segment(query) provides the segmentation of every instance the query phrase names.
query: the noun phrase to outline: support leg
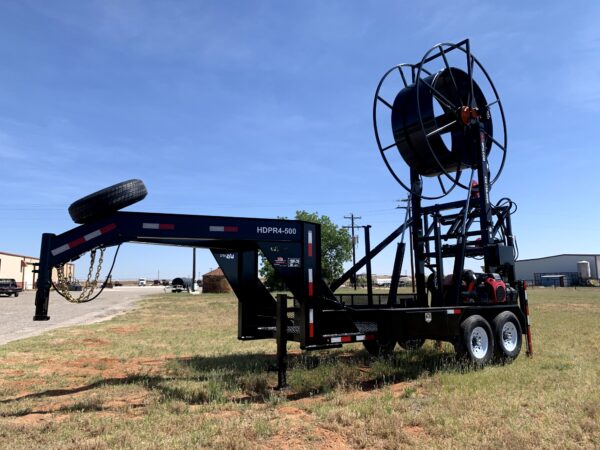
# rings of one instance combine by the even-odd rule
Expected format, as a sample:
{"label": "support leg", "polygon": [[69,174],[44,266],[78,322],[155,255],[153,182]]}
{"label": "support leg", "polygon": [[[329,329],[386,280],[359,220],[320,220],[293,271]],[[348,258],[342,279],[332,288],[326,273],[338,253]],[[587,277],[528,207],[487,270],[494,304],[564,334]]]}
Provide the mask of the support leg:
{"label": "support leg", "polygon": [[287,369],[287,294],[278,294],[277,299],[276,326],[277,354],[277,360],[278,382],[276,389],[279,390],[283,389],[287,387],[287,381],[286,377]]}
{"label": "support leg", "polygon": [[49,263],[50,255],[50,245],[53,234],[45,233],[42,237],[42,241],[40,255],[40,262],[38,268],[39,272],[37,282],[37,288],[35,302],[35,314],[33,318],[34,321],[45,321],[51,319],[48,315],[49,294],[50,292],[52,268]]}

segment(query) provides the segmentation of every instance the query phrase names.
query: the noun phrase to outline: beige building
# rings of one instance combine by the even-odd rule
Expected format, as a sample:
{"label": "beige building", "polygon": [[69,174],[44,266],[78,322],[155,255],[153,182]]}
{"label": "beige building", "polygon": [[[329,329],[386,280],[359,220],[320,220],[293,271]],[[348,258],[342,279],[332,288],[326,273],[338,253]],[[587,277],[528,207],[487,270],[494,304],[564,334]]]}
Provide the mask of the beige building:
{"label": "beige building", "polygon": [[[25,290],[34,289],[37,278],[37,274],[32,271],[35,269],[34,263],[39,263],[39,258],[3,252],[0,252],[0,278],[11,278],[16,280],[18,286]],[[67,264],[65,267],[65,276],[70,279],[73,279],[75,274],[75,268],[73,264]],[[56,271],[54,268],[52,275],[52,280],[57,281]]]}

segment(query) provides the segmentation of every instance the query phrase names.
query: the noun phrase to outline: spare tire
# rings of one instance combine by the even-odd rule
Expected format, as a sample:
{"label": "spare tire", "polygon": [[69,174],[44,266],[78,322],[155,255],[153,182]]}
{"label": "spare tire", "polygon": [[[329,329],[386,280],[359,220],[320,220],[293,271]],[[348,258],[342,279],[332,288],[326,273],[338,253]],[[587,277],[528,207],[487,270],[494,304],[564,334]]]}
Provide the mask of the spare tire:
{"label": "spare tire", "polygon": [[125,207],[135,203],[146,197],[147,193],[146,187],[142,181],[138,179],[133,179],[121,182],[88,195],[76,201],[69,206],[68,210],[73,222],[81,224],[86,223],[109,215]]}

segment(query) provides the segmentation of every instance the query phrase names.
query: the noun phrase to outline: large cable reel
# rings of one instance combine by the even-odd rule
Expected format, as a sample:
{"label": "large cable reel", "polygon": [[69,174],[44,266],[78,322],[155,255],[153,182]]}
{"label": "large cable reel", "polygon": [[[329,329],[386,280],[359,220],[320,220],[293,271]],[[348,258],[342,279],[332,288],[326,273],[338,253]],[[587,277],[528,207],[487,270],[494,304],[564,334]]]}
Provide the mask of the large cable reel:
{"label": "large cable reel", "polygon": [[[499,177],[505,164],[507,145],[506,123],[501,101],[494,85],[484,68],[470,52],[469,41],[465,40],[457,44],[443,43],[432,47],[418,64],[401,64],[393,67],[384,74],[376,89],[373,105],[373,121],[377,145],[388,169],[395,179],[411,194],[426,199],[438,199],[448,194],[457,186],[468,190],[470,177],[463,177],[468,181],[460,180],[464,171],[477,169],[483,143],[490,172],[490,188]],[[434,183],[424,184],[427,179],[435,179]]]}

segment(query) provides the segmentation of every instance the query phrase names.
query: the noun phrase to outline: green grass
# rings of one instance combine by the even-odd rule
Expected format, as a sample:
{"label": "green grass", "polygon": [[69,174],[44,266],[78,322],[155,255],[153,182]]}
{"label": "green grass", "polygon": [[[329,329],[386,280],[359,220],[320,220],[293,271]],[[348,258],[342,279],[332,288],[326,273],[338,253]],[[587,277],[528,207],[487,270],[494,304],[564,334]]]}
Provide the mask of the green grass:
{"label": "green grass", "polygon": [[500,447],[599,448],[600,440],[600,289],[535,289],[530,292],[535,357],[529,360],[523,353],[514,363],[473,370],[458,363],[449,344],[437,349],[430,341],[418,352],[397,351],[388,359],[371,358],[358,344],[327,352],[301,353],[296,344],[290,344],[289,392],[275,392],[276,373],[267,371],[274,363],[275,345],[273,340],[242,342],[236,340],[237,302],[231,295],[165,296],[148,299],[136,310],[103,323],[54,331],[38,337],[14,342],[0,347],[0,447],[15,449],[39,446],[46,448],[316,448],[398,448],[418,446],[424,448],[495,448]]}

